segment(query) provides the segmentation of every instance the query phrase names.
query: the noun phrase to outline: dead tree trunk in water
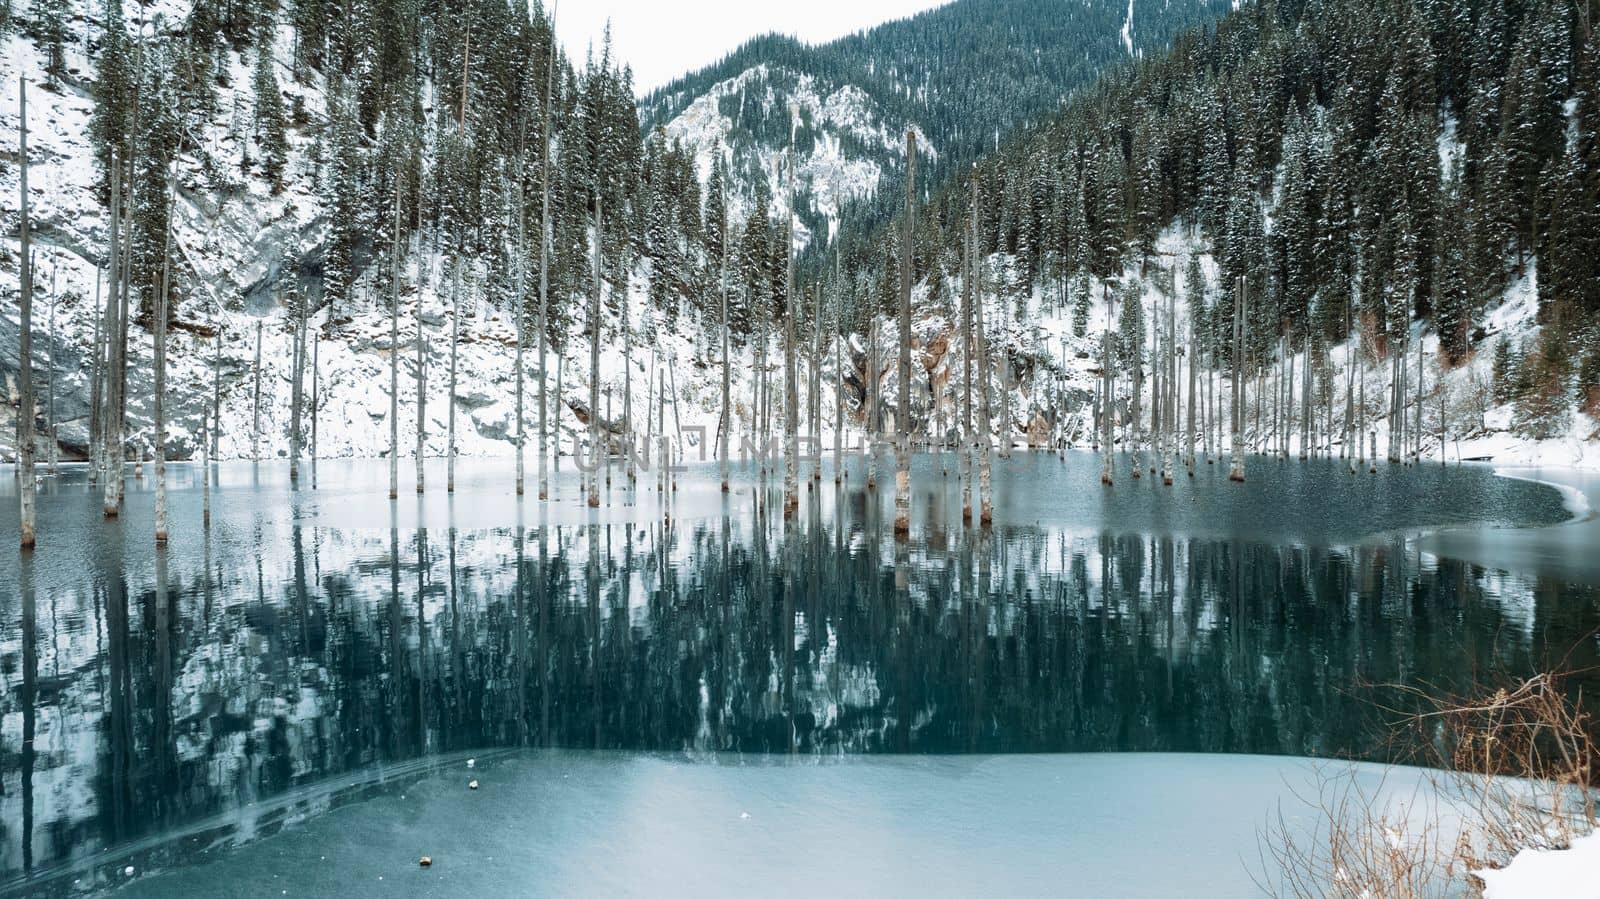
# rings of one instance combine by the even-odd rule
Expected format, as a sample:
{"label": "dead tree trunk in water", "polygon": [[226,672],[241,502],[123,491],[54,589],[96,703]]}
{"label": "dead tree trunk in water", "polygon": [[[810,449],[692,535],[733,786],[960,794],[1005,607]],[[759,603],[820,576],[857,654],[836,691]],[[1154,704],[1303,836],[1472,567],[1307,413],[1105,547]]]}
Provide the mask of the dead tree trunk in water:
{"label": "dead tree trunk in water", "polygon": [[976,443],[973,429],[972,384],[974,361],[973,320],[974,289],[976,265],[977,185],[975,178],[972,187],[970,223],[964,242],[962,332],[963,388],[960,435],[960,476],[962,483],[962,522],[971,522],[975,467],[974,450]]}
{"label": "dead tree trunk in water", "polygon": [[111,195],[110,230],[106,310],[107,369],[105,373],[104,408],[102,415],[102,464],[105,474],[103,501],[103,515],[109,518],[118,516],[121,504],[122,471],[121,456],[123,442],[120,416],[121,359],[125,346],[119,338],[123,331],[120,293],[121,277],[121,231],[123,227],[121,211],[121,166],[113,149],[110,168]]}
{"label": "dead tree trunk in water", "polygon": [[292,309],[295,315],[293,331],[291,406],[289,430],[290,456],[290,485],[298,485],[304,432],[302,427],[304,398],[304,378],[306,322],[306,300],[296,289],[290,293]]}
{"label": "dead tree trunk in water", "polygon": [[867,388],[866,419],[865,423],[867,458],[866,486],[869,491],[876,489],[879,469],[878,452],[881,434],[880,424],[881,418],[879,363],[877,358],[878,328],[877,315],[870,311],[866,339],[865,357],[867,369]]}
{"label": "dead tree trunk in water", "polygon": [[915,231],[916,132],[908,129],[906,136],[906,180],[905,221],[901,244],[899,325],[898,394],[896,416],[896,487],[894,529],[896,534],[903,535],[909,532],[910,506],[911,419],[910,396],[911,297],[913,277],[913,249]]}
{"label": "dead tree trunk in water", "polygon": [[21,247],[20,280],[19,394],[17,439],[18,472],[20,480],[20,544],[25,551],[34,547],[36,542],[36,502],[34,408],[31,326],[33,280],[30,240],[27,169],[26,76],[19,78],[20,224],[20,241]]}
{"label": "dead tree trunk in water", "polygon": [[53,477],[57,472],[59,460],[59,443],[55,413],[55,381],[54,376],[56,337],[56,327],[57,273],[59,269],[59,259],[52,255],[51,296],[47,326],[46,383],[47,397],[45,410],[48,453],[47,463],[49,472]]}
{"label": "dead tree trunk in water", "polygon": [[515,197],[517,216],[516,270],[515,295],[512,305],[515,322],[516,347],[514,356],[515,378],[515,415],[516,419],[515,440],[515,493],[519,498],[525,494],[525,414],[524,409],[525,379],[524,353],[526,341],[525,327],[527,310],[525,282],[526,270],[526,217],[523,186],[526,168],[525,163],[526,115],[520,118],[519,146],[517,160],[517,187]]}
{"label": "dead tree trunk in water", "polygon": [[172,231],[170,213],[175,204],[176,176],[176,162],[169,168],[167,189],[169,216],[164,235],[160,289],[156,295],[153,328],[154,351],[153,355],[154,379],[153,411],[155,492],[155,539],[158,545],[168,541],[168,502],[165,465],[166,447],[165,393],[166,385],[166,339],[172,268],[171,261],[171,243]]}
{"label": "dead tree trunk in water", "polygon": [[252,462],[260,462],[260,442],[261,358],[263,321],[258,317],[256,328],[253,374],[252,451]]}
{"label": "dead tree trunk in water", "polygon": [[595,508],[599,507],[599,466],[602,452],[600,445],[602,430],[600,426],[599,407],[599,352],[601,333],[602,274],[603,256],[603,216],[602,197],[597,185],[594,216],[594,236],[593,283],[590,315],[591,337],[591,363],[589,401],[591,468],[586,472],[589,483],[587,501],[588,507]]}
{"label": "dead tree trunk in water", "polygon": [[791,103],[791,134],[788,155],[788,176],[787,199],[789,223],[785,233],[786,291],[783,328],[785,376],[784,387],[784,490],[783,509],[785,516],[793,515],[798,509],[798,394],[796,359],[796,322],[801,308],[795,282],[794,237],[796,218],[794,211],[794,184],[795,176],[794,137],[798,124],[798,109]]}
{"label": "dead tree trunk in water", "polygon": [[105,363],[105,313],[102,306],[102,273],[98,264],[96,268],[95,323],[93,342],[93,358],[91,367],[88,483],[95,484],[103,467],[104,399],[104,380],[107,367]]}
{"label": "dead tree trunk in water", "polygon": [[447,394],[447,493],[455,492],[455,471],[457,446],[456,437],[456,401],[459,335],[460,331],[459,310],[463,292],[470,295],[471,291],[470,280],[463,286],[462,262],[459,258],[456,262],[455,282],[452,298],[452,326],[449,369],[449,388]]}
{"label": "dead tree trunk in water", "polygon": [[840,484],[846,475],[843,451],[843,434],[845,422],[843,384],[842,331],[843,286],[840,255],[836,247],[835,256],[835,266],[833,314],[833,326],[830,338],[835,354],[835,382],[834,401],[835,422],[834,435],[835,483]]}
{"label": "dead tree trunk in water", "polygon": [[389,414],[390,436],[389,465],[389,494],[391,501],[398,498],[398,358],[400,350],[398,338],[398,310],[400,295],[399,254],[400,222],[400,192],[397,186],[395,197],[394,215],[391,246],[390,345],[390,409]]}
{"label": "dead tree trunk in water", "polygon": [[[422,295],[423,279],[420,270],[417,274],[417,290],[414,317],[416,328],[415,343],[416,427],[414,456],[416,473],[415,481],[417,494],[423,494],[425,489],[426,415],[426,351],[422,313]],[[420,234],[414,233],[411,239],[418,244],[420,252]]]}
{"label": "dead tree trunk in water", "polygon": [[1245,465],[1243,453],[1244,401],[1244,377],[1243,324],[1246,301],[1246,280],[1242,275],[1238,281],[1235,297],[1232,338],[1232,411],[1230,465],[1229,480],[1242,483],[1245,478]]}
{"label": "dead tree trunk in water", "polygon": [[731,432],[730,369],[730,336],[727,275],[729,248],[731,240],[728,230],[728,218],[725,200],[721,212],[722,258],[719,279],[721,325],[721,403],[722,411],[719,421],[719,432],[718,436],[721,491],[726,494],[729,490],[729,440]]}
{"label": "dead tree trunk in water", "polygon": [[[539,267],[540,272],[538,328],[539,332],[539,422],[538,499],[548,500],[549,488],[548,476],[549,434],[547,419],[547,381],[548,289],[549,285],[548,268],[551,235],[550,218],[550,166],[551,144],[550,134],[554,73],[557,54],[553,39],[548,50],[542,129],[540,246]],[[552,39],[554,34],[555,8],[550,19]],[[560,393],[558,389],[556,413],[559,422],[560,405]]]}

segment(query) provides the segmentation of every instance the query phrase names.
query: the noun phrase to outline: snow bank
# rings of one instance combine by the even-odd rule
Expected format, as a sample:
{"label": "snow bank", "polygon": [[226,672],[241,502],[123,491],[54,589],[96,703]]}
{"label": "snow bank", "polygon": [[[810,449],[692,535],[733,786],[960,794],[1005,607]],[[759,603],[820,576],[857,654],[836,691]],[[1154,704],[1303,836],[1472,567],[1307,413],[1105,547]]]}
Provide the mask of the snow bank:
{"label": "snow bank", "polygon": [[1570,848],[1563,850],[1525,850],[1517,855],[1507,867],[1499,870],[1482,870],[1474,872],[1485,884],[1484,899],[1592,899],[1600,896],[1600,831],[1574,841]]}

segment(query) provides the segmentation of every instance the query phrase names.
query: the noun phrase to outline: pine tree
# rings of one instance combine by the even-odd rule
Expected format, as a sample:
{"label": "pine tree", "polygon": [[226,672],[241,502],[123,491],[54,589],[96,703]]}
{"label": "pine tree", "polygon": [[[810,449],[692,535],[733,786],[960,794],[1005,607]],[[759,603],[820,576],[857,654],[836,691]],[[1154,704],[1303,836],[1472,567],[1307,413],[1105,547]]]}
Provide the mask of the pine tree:
{"label": "pine tree", "polygon": [[330,310],[324,327],[333,328],[348,322],[352,319],[355,281],[354,251],[363,229],[361,214],[361,146],[353,101],[336,89],[329,92],[329,137],[330,176],[325,180],[323,201],[328,216],[328,235],[325,242],[324,277],[324,299]]}
{"label": "pine tree", "polygon": [[263,173],[276,193],[282,190],[284,169],[288,151],[282,99],[276,78],[273,39],[275,25],[270,16],[264,16],[257,32],[256,60],[253,79],[255,140],[259,148]]}
{"label": "pine tree", "polygon": [[65,47],[69,35],[68,24],[70,20],[68,0],[37,0],[32,5],[34,16],[34,29],[39,43],[45,52],[45,68],[53,83],[66,75]]}
{"label": "pine tree", "polygon": [[99,69],[94,88],[95,102],[92,109],[89,132],[101,176],[102,197],[109,196],[109,181],[112,156],[125,162],[132,158],[133,136],[131,132],[136,93],[133,50],[125,28],[120,0],[106,0],[104,16],[107,24],[99,56]]}

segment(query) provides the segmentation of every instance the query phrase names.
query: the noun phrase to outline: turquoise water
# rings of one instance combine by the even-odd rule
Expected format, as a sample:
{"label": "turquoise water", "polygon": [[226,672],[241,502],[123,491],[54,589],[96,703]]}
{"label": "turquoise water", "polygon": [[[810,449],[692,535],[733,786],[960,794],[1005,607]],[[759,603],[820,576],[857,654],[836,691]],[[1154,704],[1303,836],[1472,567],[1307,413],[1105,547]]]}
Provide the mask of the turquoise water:
{"label": "turquoise water", "polygon": [[[460,754],[554,748],[695,766],[778,756],[819,761],[883,755],[999,757],[1043,753],[1226,753],[1400,761],[1416,759],[1421,743],[1388,740],[1379,706],[1401,698],[1383,685],[1470,686],[1528,674],[1564,659],[1572,668],[1595,665],[1600,591],[1577,582],[1425,551],[1439,528],[1552,525],[1570,515],[1555,489],[1473,468],[1397,468],[1353,477],[1335,462],[1254,461],[1242,487],[1210,465],[1168,489],[1148,476],[1101,488],[1096,458],[1022,454],[996,466],[996,525],[987,531],[962,526],[956,472],[939,456],[919,457],[912,535],[898,542],[888,528],[890,493],[863,490],[860,470],[837,486],[828,467],[787,521],[774,491],[745,468],[726,497],[706,469],[685,472],[664,500],[651,473],[631,489],[618,468],[599,511],[585,508],[569,465],[549,506],[512,495],[505,465],[463,465],[457,494],[446,496],[440,470],[428,494],[388,501],[384,465],[325,465],[297,492],[277,467],[223,466],[212,529],[200,527],[196,470],[175,467],[173,544],[153,551],[148,484],[131,480],[127,513],[107,524],[79,471],[44,486],[38,552],[0,558],[0,679],[5,687],[0,774],[0,890],[68,895],[123,882],[121,859],[173,875],[239,847],[277,845],[340,804],[346,823],[373,785],[417,776]],[[892,765],[837,789],[881,789],[896,799]],[[15,532],[15,503],[0,503],[0,539]]]}

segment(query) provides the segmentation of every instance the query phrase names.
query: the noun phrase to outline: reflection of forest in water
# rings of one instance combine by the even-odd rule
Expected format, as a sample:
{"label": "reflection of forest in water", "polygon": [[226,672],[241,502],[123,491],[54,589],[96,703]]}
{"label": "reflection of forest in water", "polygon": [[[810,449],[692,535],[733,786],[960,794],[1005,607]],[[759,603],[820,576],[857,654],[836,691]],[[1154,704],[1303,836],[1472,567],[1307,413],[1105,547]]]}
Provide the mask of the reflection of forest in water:
{"label": "reflection of forest in water", "polygon": [[1084,537],[1042,528],[931,530],[902,545],[859,502],[828,521],[814,504],[795,524],[751,515],[679,525],[599,524],[532,529],[348,531],[294,527],[282,558],[213,557],[184,571],[158,560],[153,583],[125,584],[122,561],[109,554],[84,590],[36,590],[0,617],[5,704],[0,870],[14,874],[363,768],[444,751],[500,745],[765,753],[1151,751],[1251,752],[1383,758],[1396,752],[1379,739],[1372,683],[1456,684],[1528,673],[1584,641],[1569,665],[1594,663],[1597,593],[1423,556],[1409,540],[1335,549],[1163,537]]}

